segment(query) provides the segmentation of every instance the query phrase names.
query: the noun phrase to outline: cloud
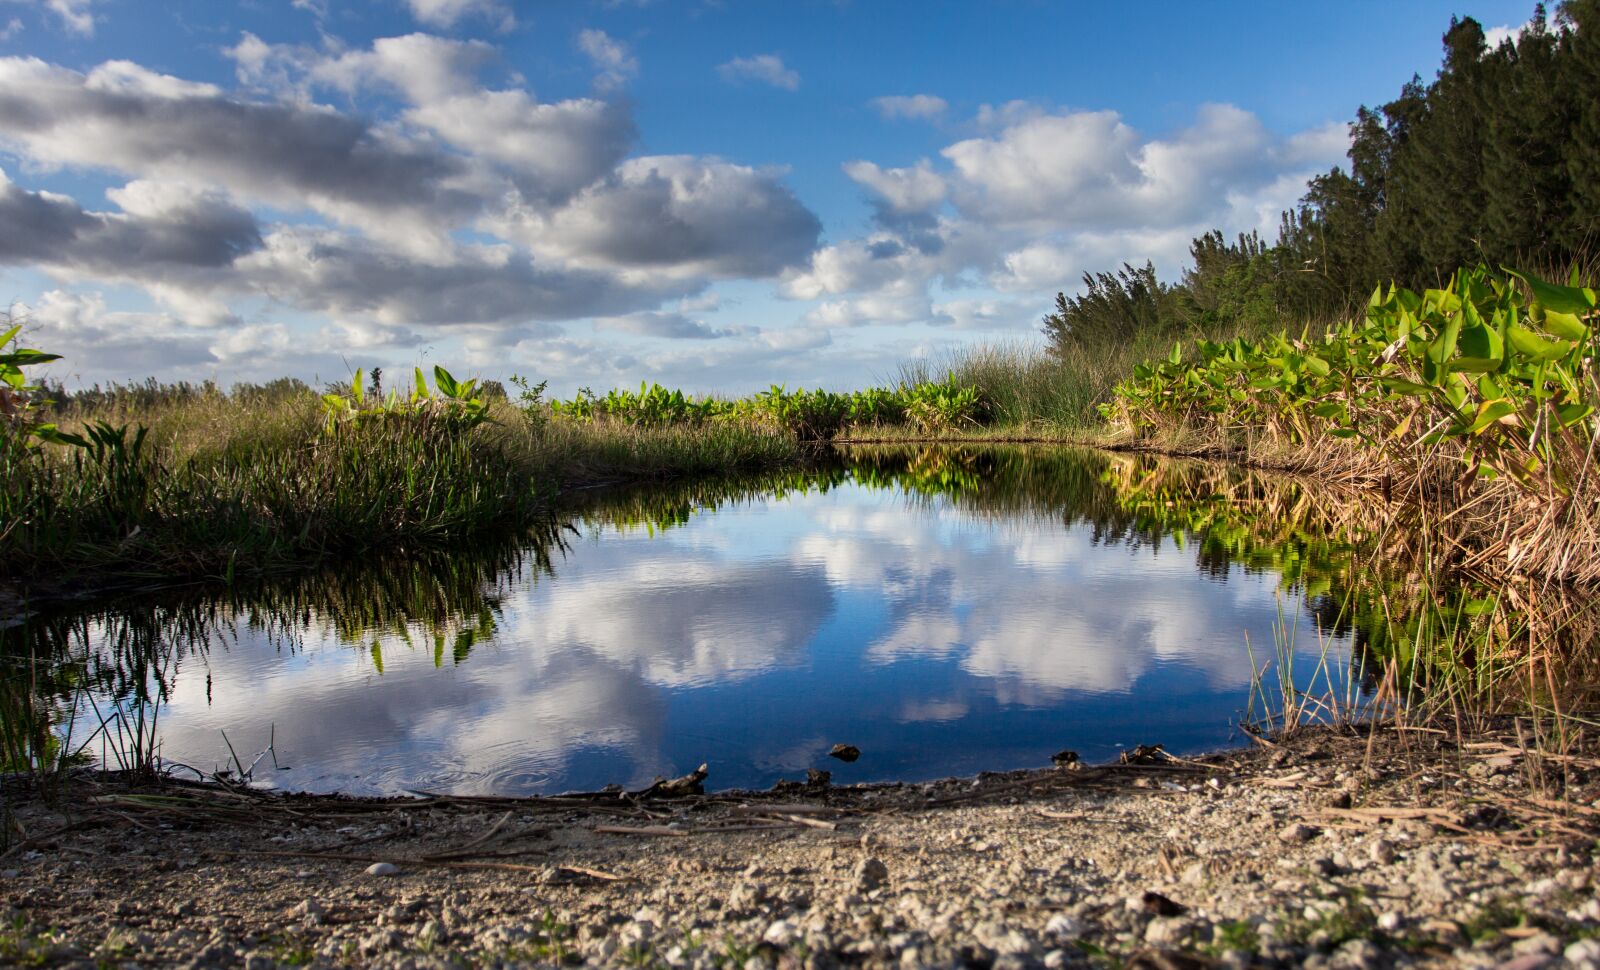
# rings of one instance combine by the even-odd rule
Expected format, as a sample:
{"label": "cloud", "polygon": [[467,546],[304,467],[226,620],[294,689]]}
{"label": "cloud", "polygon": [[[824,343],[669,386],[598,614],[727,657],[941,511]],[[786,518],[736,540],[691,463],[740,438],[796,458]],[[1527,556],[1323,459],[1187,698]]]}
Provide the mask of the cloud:
{"label": "cloud", "polygon": [[1523,32],[1527,30],[1531,24],[1531,21],[1515,25],[1503,25],[1490,27],[1485,30],[1485,42],[1488,50],[1496,50],[1502,43],[1509,42],[1515,44]]}
{"label": "cloud", "polygon": [[814,246],[821,227],[816,217],[769,173],[731,163],[688,156],[649,156],[627,160],[608,178],[580,192],[571,202],[546,214],[528,213],[507,232],[521,238],[538,254],[577,266],[617,271],[627,280],[768,277],[804,260]]}
{"label": "cloud", "polygon": [[456,246],[446,260],[420,263],[365,240],[339,232],[286,227],[266,235],[262,248],[236,261],[236,281],[295,308],[340,316],[359,314],[384,324],[505,324],[526,321],[554,321],[628,312],[651,307],[680,292],[678,287],[653,288],[622,285],[606,274],[537,262],[526,253],[507,246]]}
{"label": "cloud", "polygon": [[604,176],[626,155],[636,133],[625,105],[589,97],[542,104],[523,88],[485,89],[478,84],[477,73],[498,55],[492,46],[480,41],[458,41],[421,33],[375,40],[370,49],[332,52],[286,45],[267,45],[248,33],[229,53],[235,60],[241,82],[306,101],[314,88],[328,88],[351,94],[371,87],[400,93],[410,106],[401,115],[406,122],[435,134],[463,152],[494,164],[495,172],[461,176],[465,182],[477,177],[482,194],[496,194],[495,175],[509,178],[523,196],[544,202],[561,199]]}
{"label": "cloud", "polygon": [[[127,326],[182,325],[240,334],[196,343],[224,363],[253,346],[262,356],[297,332],[326,346],[366,349],[418,346],[440,327],[451,327],[468,356],[499,366],[506,348],[550,344],[549,355],[591,353],[562,336],[561,321],[598,320],[615,334],[701,341],[743,333],[663,311],[663,304],[702,294],[711,280],[773,277],[807,261],[821,225],[772,170],[687,155],[626,158],[636,134],[627,104],[597,97],[544,103],[521,87],[490,89],[479,78],[499,56],[491,45],[418,33],[377,40],[367,47],[273,45],[247,33],[228,51],[244,91],[230,91],[115,60],[81,72],[29,58],[0,58],[0,145],[19,156],[26,172],[66,167],[122,174],[127,181],[106,191],[114,207],[102,212],[66,196],[31,190],[0,174],[0,219],[20,230],[0,241],[0,263],[39,268],[60,282],[129,284],[144,290],[164,311],[125,319]],[[270,311],[294,313],[298,329],[247,329],[230,300],[261,299]],[[363,117],[317,102],[323,91],[378,98],[390,117]],[[630,60],[597,37],[588,46],[618,71]],[[587,359],[614,364],[635,359],[611,347]]]}
{"label": "cloud", "polygon": [[948,108],[948,103],[942,98],[924,93],[910,96],[884,96],[873,99],[870,103],[886,120],[898,118],[932,120],[942,117]]}
{"label": "cloud", "polygon": [[16,17],[10,17],[2,28],[0,26],[0,42],[8,41],[20,34],[24,28],[22,21]]}
{"label": "cloud", "polygon": [[932,306],[932,315],[929,322],[937,326],[945,326],[958,330],[989,331],[1030,329],[1036,326],[1041,315],[1037,304],[1029,300],[1003,299],[976,299],[968,298],[937,303]]}
{"label": "cloud", "polygon": [[435,28],[450,28],[464,18],[477,17],[489,22],[501,31],[509,31],[515,28],[517,21],[510,7],[500,0],[406,0],[412,14],[419,22]]}
{"label": "cloud", "polygon": [[781,57],[775,54],[762,54],[749,57],[738,57],[719,66],[717,71],[726,82],[737,83],[748,80],[762,83],[790,91],[798,90],[801,81],[799,73],[786,67]]}
{"label": "cloud", "polygon": [[38,163],[109,169],[141,178],[208,183],[236,195],[294,211],[307,209],[397,240],[414,242],[417,234],[434,237],[451,224],[475,215],[483,201],[467,187],[468,166],[458,155],[396,137],[365,122],[318,106],[245,101],[227,96],[213,87],[154,73],[128,62],[109,62],[84,74],[29,58],[0,58],[0,142]]}
{"label": "cloud", "polygon": [[95,26],[94,18],[90,9],[97,0],[41,0],[40,5],[49,10],[67,31],[88,37],[93,35]]}
{"label": "cloud", "polygon": [[0,262],[16,265],[38,264],[55,269],[109,277],[168,278],[231,265],[238,257],[259,247],[262,240],[253,215],[216,194],[170,184],[136,181],[108,194],[124,210],[119,213],[89,212],[67,196],[21,189],[0,170],[0,223],[7,227],[0,235]]}
{"label": "cloud", "polygon": [[869,161],[850,161],[843,166],[844,173],[854,181],[870,190],[890,211],[901,213],[925,212],[936,208],[943,203],[947,195],[947,186],[944,178],[934,172],[927,160],[922,160],[914,167],[884,169]]}
{"label": "cloud", "polygon": [[684,339],[697,340],[722,338],[732,335],[734,331],[713,328],[701,321],[694,320],[680,313],[658,312],[640,312],[619,317],[603,318],[596,322],[597,328],[648,337],[678,340]]}
{"label": "cloud", "polygon": [[612,38],[603,31],[596,29],[585,29],[579,33],[577,42],[579,48],[591,61],[600,72],[598,83],[603,87],[618,87],[638,72],[638,63],[625,44]]}
{"label": "cloud", "polygon": [[[1337,162],[1349,145],[1346,128],[1333,122],[1287,136],[1270,133],[1253,114],[1231,105],[1203,104],[1190,125],[1159,137],[1144,136],[1112,111],[1053,112],[1025,102],[980,109],[978,123],[985,134],[956,141],[939,152],[940,164],[924,159],[909,167],[888,168],[866,160],[848,162],[843,171],[867,192],[874,210],[873,231],[817,249],[806,269],[785,275],[782,292],[793,299],[828,299],[805,315],[813,326],[920,323],[1003,330],[1032,315],[1015,312],[1020,295],[1075,288],[1083,272],[1151,259],[1171,274],[1186,258],[1190,239],[1210,229],[1274,232],[1281,212],[1303,194],[1306,177]],[[986,287],[1019,296],[934,302],[929,290],[940,283],[947,288]]]}

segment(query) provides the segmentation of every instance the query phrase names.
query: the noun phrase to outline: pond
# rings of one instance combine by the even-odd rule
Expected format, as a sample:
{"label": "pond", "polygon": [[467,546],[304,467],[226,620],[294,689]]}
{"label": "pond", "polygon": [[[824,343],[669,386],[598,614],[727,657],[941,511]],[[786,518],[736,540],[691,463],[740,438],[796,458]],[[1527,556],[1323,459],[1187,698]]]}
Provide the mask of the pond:
{"label": "pond", "polygon": [[[84,615],[36,618],[5,636],[68,662],[48,689],[79,710],[75,731],[113,724],[89,751],[108,760],[137,733],[166,759],[208,773],[274,749],[253,768],[255,782],[317,792],[526,794],[641,786],[709,764],[708,788],[762,787],[824,768],[836,782],[916,780],[1043,765],[1064,748],[1098,762],[1140,743],[1182,754],[1244,743],[1240,720],[1272,709],[1279,666],[1332,697],[1359,695],[1363,634],[1337,606],[1360,537],[1298,485],[1230,468],[1061,448],[858,448],[837,450],[809,470],[761,478],[582,493],[535,531],[443,557],[399,557],[224,595],[146,598]],[[861,749],[854,764],[826,756],[836,742]]]}

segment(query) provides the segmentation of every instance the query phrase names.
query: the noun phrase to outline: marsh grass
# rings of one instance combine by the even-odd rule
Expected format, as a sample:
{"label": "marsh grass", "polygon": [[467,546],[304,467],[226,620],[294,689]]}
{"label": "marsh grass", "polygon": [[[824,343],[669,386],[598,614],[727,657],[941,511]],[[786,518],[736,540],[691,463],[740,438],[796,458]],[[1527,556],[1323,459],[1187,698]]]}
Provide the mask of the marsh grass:
{"label": "marsh grass", "polygon": [[69,401],[58,417],[63,429],[83,434],[89,447],[32,446],[16,436],[0,434],[0,579],[37,586],[76,577],[225,580],[398,548],[443,547],[487,532],[517,527],[545,512],[560,491],[591,484],[767,468],[796,461],[802,449],[791,437],[745,426],[643,428],[609,423],[545,422],[502,400],[489,404],[487,421],[466,429],[438,409],[388,415],[382,420],[329,423],[316,393],[289,383],[274,391],[253,390],[238,396],[192,387],[164,395],[156,387],[140,386],[132,393],[101,393],[87,405]]}

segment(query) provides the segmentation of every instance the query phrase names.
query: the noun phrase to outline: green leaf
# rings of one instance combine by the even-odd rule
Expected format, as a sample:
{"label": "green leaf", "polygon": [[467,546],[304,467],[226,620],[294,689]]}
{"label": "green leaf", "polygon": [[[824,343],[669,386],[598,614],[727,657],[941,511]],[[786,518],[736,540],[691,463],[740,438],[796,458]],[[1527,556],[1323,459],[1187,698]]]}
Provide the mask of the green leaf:
{"label": "green leaf", "polygon": [[[0,355],[0,365],[27,366],[61,359],[61,355],[47,353],[31,349],[20,349],[12,353]],[[5,341],[0,341],[1,346]]]}
{"label": "green leaf", "polygon": [[1498,361],[1503,358],[1503,344],[1499,332],[1480,323],[1461,331],[1458,343],[1458,349],[1463,358],[1488,359]]}
{"label": "green leaf", "polygon": [[1432,392],[1432,388],[1427,385],[1404,379],[1396,378],[1384,378],[1379,382],[1388,389],[1397,393],[1413,396],[1429,396]]}
{"label": "green leaf", "polygon": [[1446,368],[1450,359],[1455,353],[1459,335],[1461,330],[1461,321],[1459,316],[1452,316],[1445,322],[1436,338],[1429,346],[1427,355],[1441,371]]}
{"label": "green leaf", "polygon": [[1545,339],[1521,327],[1513,326],[1509,328],[1507,336],[1513,347],[1520,353],[1535,360],[1547,361],[1558,359],[1566,354],[1571,348],[1569,344]]}
{"label": "green leaf", "polygon": [[1514,413],[1517,409],[1511,403],[1503,400],[1495,400],[1482,403],[1473,422],[1466,428],[1467,434],[1477,434],[1496,422],[1501,418]]}
{"label": "green leaf", "polygon": [[434,370],[435,380],[438,388],[447,397],[458,397],[458,385],[452,376],[441,366],[435,365]]}
{"label": "green leaf", "polygon": [[1595,413],[1594,405],[1579,403],[1574,403],[1555,408],[1562,427],[1569,427],[1583,421]]}
{"label": "green leaf", "polygon": [[1168,358],[1168,362],[1174,365],[1179,365],[1182,361],[1182,341],[1175,343],[1173,348]]}
{"label": "green leaf", "polygon": [[1509,274],[1521,280],[1529,286],[1535,301],[1547,310],[1554,310],[1561,313],[1581,314],[1596,308],[1597,300],[1595,291],[1589,288],[1574,286],[1562,286],[1545,282],[1535,277],[1502,267]]}
{"label": "green leaf", "polygon": [[1588,339],[1590,333],[1577,316],[1573,314],[1546,309],[1543,322],[1545,328],[1555,335],[1562,338],[1575,341],[1580,341]]}

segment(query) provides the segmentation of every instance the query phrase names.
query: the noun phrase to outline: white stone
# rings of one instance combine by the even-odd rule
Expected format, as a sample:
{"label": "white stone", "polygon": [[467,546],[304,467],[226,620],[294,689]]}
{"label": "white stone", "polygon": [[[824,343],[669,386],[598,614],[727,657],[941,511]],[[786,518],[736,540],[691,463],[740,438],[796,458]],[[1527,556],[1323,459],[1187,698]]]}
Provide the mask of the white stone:
{"label": "white stone", "polygon": [[365,870],[366,875],[378,877],[387,877],[397,875],[400,871],[397,865],[387,862],[379,862],[368,866]]}
{"label": "white stone", "polygon": [[763,935],[763,940],[768,943],[780,948],[788,946],[794,939],[796,935],[796,927],[787,920],[779,919],[769,925]]}

